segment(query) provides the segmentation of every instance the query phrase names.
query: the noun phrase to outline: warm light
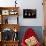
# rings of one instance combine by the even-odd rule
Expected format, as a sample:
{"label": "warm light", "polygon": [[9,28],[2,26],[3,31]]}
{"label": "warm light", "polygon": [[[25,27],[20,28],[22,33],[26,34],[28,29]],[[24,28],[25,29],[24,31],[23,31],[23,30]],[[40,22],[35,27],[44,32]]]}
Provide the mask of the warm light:
{"label": "warm light", "polygon": [[14,28],[14,32],[17,32],[16,28],[15,30]]}
{"label": "warm light", "polygon": [[12,10],[10,11],[15,11],[13,10]]}

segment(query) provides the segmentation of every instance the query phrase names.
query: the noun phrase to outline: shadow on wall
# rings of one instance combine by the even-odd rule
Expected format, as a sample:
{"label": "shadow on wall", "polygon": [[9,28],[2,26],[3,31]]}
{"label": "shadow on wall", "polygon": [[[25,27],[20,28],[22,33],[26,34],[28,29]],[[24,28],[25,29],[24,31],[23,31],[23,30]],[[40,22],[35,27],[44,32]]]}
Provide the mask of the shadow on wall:
{"label": "shadow on wall", "polygon": [[20,29],[19,33],[19,37],[20,43],[22,39],[25,32],[28,28],[31,28],[35,31],[40,42],[43,43],[43,31],[41,26],[21,26]]}

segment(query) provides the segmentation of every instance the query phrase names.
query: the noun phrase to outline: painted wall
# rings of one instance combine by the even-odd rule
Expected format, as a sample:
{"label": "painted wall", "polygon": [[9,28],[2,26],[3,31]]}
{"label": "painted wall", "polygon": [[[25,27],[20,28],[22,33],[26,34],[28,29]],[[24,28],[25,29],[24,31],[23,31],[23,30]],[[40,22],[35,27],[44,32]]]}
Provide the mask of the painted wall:
{"label": "painted wall", "polygon": [[24,34],[27,30],[28,28],[32,28],[37,35],[38,38],[41,43],[43,43],[43,39],[44,35],[43,37],[43,31],[41,26],[21,26],[19,33],[19,38],[21,43],[22,37],[23,39]]}
{"label": "painted wall", "polygon": [[[43,22],[44,19],[42,18],[44,17],[43,14],[43,9],[42,2],[44,1],[40,0],[17,0],[17,4],[18,2],[17,6],[19,6],[19,22],[20,26],[34,26],[32,27],[35,31],[36,33],[37,31],[37,34],[40,40],[41,43],[43,41],[42,37],[43,39],[43,32],[42,27],[39,26],[43,26],[44,23]],[[33,19],[24,19],[23,16],[23,9],[36,9],[37,11],[37,18]],[[5,6],[6,7],[15,6],[15,5],[14,1],[16,0],[0,0],[0,7],[4,7]],[[19,39],[20,37],[20,41],[25,30],[26,29],[29,27],[21,27],[19,34],[20,32],[19,36],[20,35]],[[9,17],[9,24],[10,22],[10,21],[13,22],[15,21],[12,21],[11,20],[12,17]],[[15,20],[15,16],[14,19],[12,20]],[[36,26],[36,27],[35,28],[35,26]],[[37,28],[37,26],[38,26],[38,27]],[[22,35],[21,36],[21,34],[22,34]]]}
{"label": "painted wall", "polygon": [[[43,26],[43,9],[42,2],[44,1],[40,0],[17,0],[17,4],[18,2],[17,6],[19,6],[19,16],[20,14],[19,19],[19,24],[22,26]],[[33,19],[24,19],[23,16],[23,9],[36,9],[37,11],[36,16],[37,14],[37,18]],[[4,7],[5,5],[5,7],[10,6],[15,6],[15,5],[14,1],[16,0],[9,0],[10,1],[6,0],[0,0],[0,6]],[[11,18],[12,18],[12,17],[11,16]]]}
{"label": "painted wall", "polygon": [[[23,27],[24,26],[26,25],[27,26],[42,26],[43,24],[43,11],[42,0],[23,0],[25,1],[22,0],[18,2],[20,2],[19,6],[20,4],[20,11],[19,9],[20,13],[20,19],[19,17],[20,23]],[[35,19],[24,19],[23,16],[23,9],[36,9],[37,11],[36,16],[37,14],[37,18]],[[37,23],[37,24],[36,25],[36,23]]]}

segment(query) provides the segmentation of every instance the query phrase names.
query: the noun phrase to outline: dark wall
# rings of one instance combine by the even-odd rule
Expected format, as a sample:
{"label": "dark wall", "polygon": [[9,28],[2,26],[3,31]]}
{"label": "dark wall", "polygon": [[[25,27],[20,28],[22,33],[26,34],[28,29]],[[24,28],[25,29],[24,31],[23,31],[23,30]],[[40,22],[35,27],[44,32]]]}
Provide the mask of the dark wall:
{"label": "dark wall", "polygon": [[20,27],[19,36],[19,40],[21,41],[25,32],[28,28],[32,28],[37,34],[38,38],[41,43],[43,42],[43,31],[41,26],[22,26]]}

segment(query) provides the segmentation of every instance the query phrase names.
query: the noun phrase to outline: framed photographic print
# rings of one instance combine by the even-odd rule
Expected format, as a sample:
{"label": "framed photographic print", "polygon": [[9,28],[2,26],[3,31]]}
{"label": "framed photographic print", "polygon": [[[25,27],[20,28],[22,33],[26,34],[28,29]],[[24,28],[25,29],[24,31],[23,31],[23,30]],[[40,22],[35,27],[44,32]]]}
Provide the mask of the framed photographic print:
{"label": "framed photographic print", "polygon": [[2,15],[9,15],[9,10],[2,10]]}
{"label": "framed photographic print", "polygon": [[23,9],[23,18],[36,18],[36,9]]}

